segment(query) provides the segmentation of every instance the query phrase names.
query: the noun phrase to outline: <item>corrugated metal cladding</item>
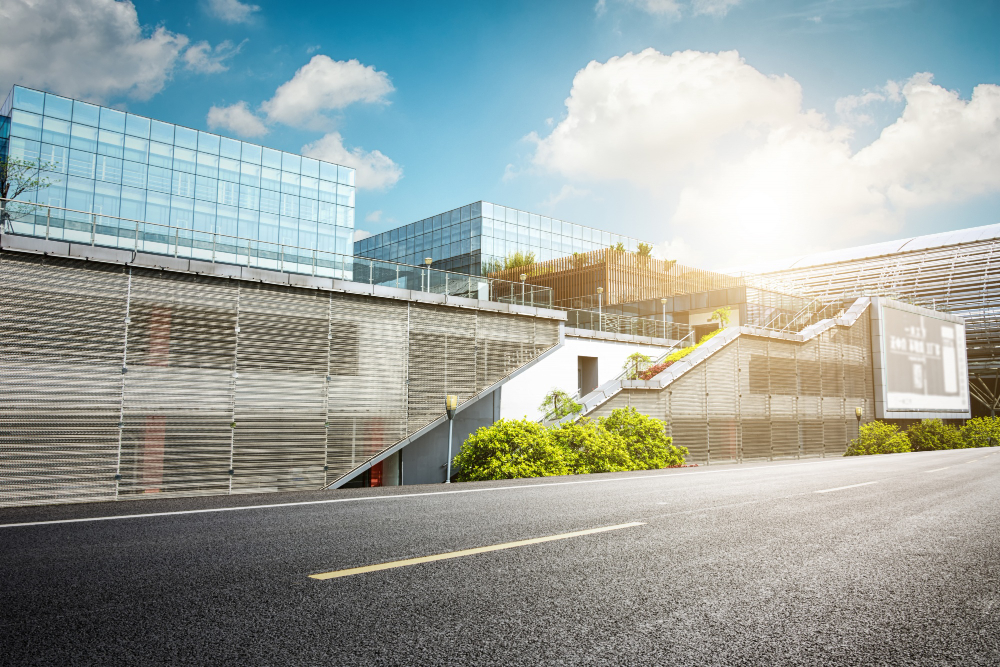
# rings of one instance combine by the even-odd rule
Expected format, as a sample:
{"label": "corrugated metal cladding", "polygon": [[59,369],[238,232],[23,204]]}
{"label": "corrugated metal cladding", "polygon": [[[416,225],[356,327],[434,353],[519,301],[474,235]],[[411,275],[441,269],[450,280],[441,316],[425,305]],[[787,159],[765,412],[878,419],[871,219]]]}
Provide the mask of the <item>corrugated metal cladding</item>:
{"label": "corrugated metal cladding", "polygon": [[626,389],[595,411],[594,416],[607,416],[613,409],[631,405],[643,413],[665,420],[675,444],[689,448],[689,461],[698,463],[843,455],[849,440],[857,436],[856,407],[862,407],[864,420],[874,419],[874,400],[869,319],[866,313],[850,328],[834,328],[805,343],[759,338],[743,335],[661,390]]}
{"label": "corrugated metal cladding", "polygon": [[533,318],[5,252],[0,257],[0,506],[320,488],[442,415],[445,394],[455,393],[464,402],[558,343],[558,321]]}

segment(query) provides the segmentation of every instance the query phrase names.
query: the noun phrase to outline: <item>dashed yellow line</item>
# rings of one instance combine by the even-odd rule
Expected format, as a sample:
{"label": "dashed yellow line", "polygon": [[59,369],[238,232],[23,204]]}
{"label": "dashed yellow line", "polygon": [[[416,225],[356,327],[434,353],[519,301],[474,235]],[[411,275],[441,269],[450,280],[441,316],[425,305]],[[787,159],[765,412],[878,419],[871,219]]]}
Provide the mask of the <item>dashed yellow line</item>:
{"label": "dashed yellow line", "polygon": [[321,580],[337,578],[431,562],[514,548],[616,530],[644,525],[644,521],[628,523],[542,537],[444,553],[421,557],[382,563],[366,566],[339,570],[310,575],[310,578]]}

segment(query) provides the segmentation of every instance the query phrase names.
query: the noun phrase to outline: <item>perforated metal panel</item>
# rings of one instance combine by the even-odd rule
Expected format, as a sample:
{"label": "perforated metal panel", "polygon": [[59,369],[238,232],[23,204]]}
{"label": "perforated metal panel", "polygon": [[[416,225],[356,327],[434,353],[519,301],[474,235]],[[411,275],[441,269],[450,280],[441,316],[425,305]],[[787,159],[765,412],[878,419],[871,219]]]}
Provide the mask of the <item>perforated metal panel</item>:
{"label": "perforated metal panel", "polygon": [[558,343],[558,321],[143,269],[126,268],[3,252],[0,263],[0,505],[252,492],[320,488],[444,414],[444,395],[454,393],[463,403]]}

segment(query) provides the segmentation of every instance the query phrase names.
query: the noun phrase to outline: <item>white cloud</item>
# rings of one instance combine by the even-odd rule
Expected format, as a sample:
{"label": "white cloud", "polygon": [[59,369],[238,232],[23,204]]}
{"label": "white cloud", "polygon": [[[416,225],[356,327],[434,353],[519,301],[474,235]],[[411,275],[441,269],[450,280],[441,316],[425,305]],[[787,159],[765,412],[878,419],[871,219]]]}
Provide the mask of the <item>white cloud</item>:
{"label": "white cloud", "polygon": [[549,209],[559,203],[568,199],[577,198],[589,195],[591,191],[584,189],[578,188],[568,184],[564,184],[558,192],[552,194],[541,203],[542,208]]}
{"label": "white cloud", "polygon": [[227,71],[228,67],[225,62],[238,54],[247,40],[237,45],[227,40],[220,43],[213,49],[207,41],[201,41],[190,46],[184,53],[183,58],[187,68],[200,73],[216,73]]}
{"label": "white cloud", "polygon": [[161,91],[172,73],[179,57],[189,41],[186,36],[168,31],[162,26],[150,31],[140,25],[135,7],[131,2],[110,0],[4,0],[0,5],[0,89],[6,90],[15,83],[52,90],[68,96],[102,101],[114,95],[127,95],[137,99],[147,99]]}
{"label": "white cloud", "polygon": [[360,229],[356,229],[353,236],[353,241],[356,242],[372,236],[370,232]]}
{"label": "white cloud", "polygon": [[376,70],[373,66],[362,65],[358,60],[336,61],[324,55],[317,55],[295,73],[293,78],[280,86],[273,97],[261,105],[270,122],[280,122],[291,126],[322,128],[328,124],[323,112],[338,110],[356,102],[377,103],[387,103],[386,96],[394,90],[387,74]]}
{"label": "white cloud", "polygon": [[742,0],[692,0],[692,11],[694,15],[709,15],[722,17],[726,15],[730,9],[739,4]]}
{"label": "white cloud", "polygon": [[[650,49],[600,63],[592,62],[575,76],[564,119],[545,138],[537,138],[536,165],[582,182],[620,180],[645,188],[651,195],[650,215],[661,225],[661,238],[672,238],[682,229],[685,243],[703,253],[709,265],[726,266],[833,247],[884,232],[898,232],[910,210],[931,204],[960,201],[981,194],[1000,191],[1000,85],[977,85],[969,101],[933,83],[929,74],[914,75],[901,89],[889,86],[876,93],[887,99],[900,94],[905,103],[901,116],[869,145],[855,152],[851,147],[852,131],[844,126],[832,126],[822,114],[803,108],[800,84],[787,76],[767,76],[748,65],[734,52],[713,53],[683,52],[665,55]],[[673,210],[662,211],[664,201],[677,202]],[[851,109],[861,108],[863,95]]]}
{"label": "white cloud", "polygon": [[240,2],[240,0],[207,0],[207,6],[210,13],[225,22],[230,23],[248,23],[253,17],[260,10],[259,6],[247,3]]}
{"label": "white cloud", "polygon": [[377,223],[381,221],[382,214],[383,214],[382,210],[376,210],[371,212],[365,216],[365,221],[368,222]]}
{"label": "white cloud", "polygon": [[842,122],[853,125],[864,125],[873,123],[875,118],[861,110],[878,103],[887,101],[898,102],[902,101],[900,84],[890,80],[885,86],[875,91],[865,91],[859,95],[850,95],[839,98],[835,103],[835,109]]}
{"label": "white cloud", "polygon": [[677,0],[625,0],[630,4],[639,8],[651,14],[661,16],[672,18],[680,18],[681,14],[681,7]]}
{"label": "white cloud", "polygon": [[246,103],[242,101],[226,107],[211,106],[207,116],[207,123],[210,129],[230,131],[240,137],[259,137],[268,133],[268,129],[261,119],[251,112]]}
{"label": "white cloud", "polygon": [[314,142],[303,146],[301,150],[303,155],[351,167],[356,169],[356,183],[359,188],[381,190],[391,187],[399,181],[403,174],[401,167],[378,150],[367,152],[357,146],[350,151],[344,147],[342,138],[339,132],[331,132]]}

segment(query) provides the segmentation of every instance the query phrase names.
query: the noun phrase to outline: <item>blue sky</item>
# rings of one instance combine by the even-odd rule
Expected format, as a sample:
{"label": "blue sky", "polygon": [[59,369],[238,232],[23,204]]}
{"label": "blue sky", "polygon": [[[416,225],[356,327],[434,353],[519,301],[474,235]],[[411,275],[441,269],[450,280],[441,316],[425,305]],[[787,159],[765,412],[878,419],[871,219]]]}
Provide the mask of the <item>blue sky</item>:
{"label": "blue sky", "polygon": [[1000,3],[911,1],[615,0],[588,2],[285,3],[268,0],[135,1],[134,6],[112,0],[8,0],[0,16],[0,83],[29,85],[121,106],[139,113],[296,152],[309,145],[316,154],[359,163],[360,191],[357,198],[357,227],[374,233],[481,198],[647,239],[664,255],[708,266],[726,266],[779,256],[996,222],[1000,194]]}

